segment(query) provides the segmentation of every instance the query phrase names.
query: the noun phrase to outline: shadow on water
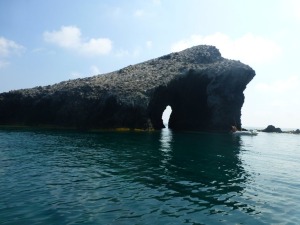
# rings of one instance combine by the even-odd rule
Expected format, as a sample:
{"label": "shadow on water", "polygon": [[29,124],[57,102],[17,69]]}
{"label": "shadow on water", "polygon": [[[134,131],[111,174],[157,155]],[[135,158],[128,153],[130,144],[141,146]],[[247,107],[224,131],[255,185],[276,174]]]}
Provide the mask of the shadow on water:
{"label": "shadow on water", "polygon": [[[208,210],[207,214],[222,213],[228,213],[229,211],[237,209],[247,213],[253,213],[255,208],[241,201],[244,188],[251,179],[250,175],[245,170],[242,162],[240,158],[240,151],[242,143],[241,139],[227,134],[218,134],[190,132],[172,132],[172,130],[165,128],[161,132],[151,133],[114,133],[92,134],[76,141],[77,151],[74,155],[76,159],[97,171],[97,166],[101,164],[102,174],[112,175],[116,175],[129,182],[141,184],[149,188],[159,190],[166,194],[162,195],[156,196],[159,201],[169,200],[175,197],[184,199],[198,206],[197,210]],[[79,149],[85,149],[83,152]]]}
{"label": "shadow on water", "polygon": [[161,180],[160,184],[164,185],[169,189],[176,191],[177,195],[187,196],[197,202],[204,206],[203,209],[211,208],[210,213],[216,213],[219,211],[212,208],[219,205],[232,210],[240,208],[249,212],[255,210],[250,208],[245,204],[240,204],[240,197],[243,193],[244,187],[250,180],[249,174],[244,170],[243,165],[239,157],[241,142],[240,138],[234,138],[230,135],[226,134],[194,133],[174,133],[168,129],[162,129],[160,141],[161,161],[160,168],[162,168],[161,173],[156,180]]}
{"label": "shadow on water", "polygon": [[[36,191],[26,190],[19,190],[27,194],[28,198],[40,193],[40,198],[46,208],[44,213],[50,210],[55,210],[58,221],[62,215],[67,215],[66,208],[82,210],[87,208],[96,214],[103,213],[110,218],[101,217],[101,221],[110,221],[123,215],[127,215],[129,211],[134,215],[149,215],[150,222],[152,216],[166,215],[172,217],[190,214],[195,216],[204,215],[227,215],[235,211],[245,214],[255,213],[255,208],[247,203],[243,196],[244,189],[248,182],[251,182],[251,177],[245,170],[240,155],[242,143],[240,139],[227,134],[195,133],[173,132],[166,128],[160,132],[146,133],[126,132],[122,133],[114,132],[85,133],[67,132],[20,132],[19,139],[15,140],[14,148],[18,148],[19,156],[14,158],[12,151],[6,141],[7,152],[0,152],[2,156],[15,160],[15,167],[19,167],[22,171],[15,172],[15,182],[22,178],[30,181],[30,188]],[[73,220],[78,222],[84,218],[90,218],[90,214],[81,211],[80,216],[75,213]],[[19,188],[28,188],[28,183],[19,183]],[[32,200],[27,200],[28,204],[32,204]],[[7,183],[7,189],[12,188]]]}

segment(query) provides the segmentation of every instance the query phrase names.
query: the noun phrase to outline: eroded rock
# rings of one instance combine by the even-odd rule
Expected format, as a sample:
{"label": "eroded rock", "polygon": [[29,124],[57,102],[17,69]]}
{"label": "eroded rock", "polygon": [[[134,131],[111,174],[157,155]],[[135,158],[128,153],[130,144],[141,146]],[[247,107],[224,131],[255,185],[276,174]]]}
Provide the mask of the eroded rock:
{"label": "eroded rock", "polygon": [[0,124],[15,125],[27,125],[31,126],[42,125],[49,125],[65,127],[73,127],[83,129],[106,128],[117,128],[121,127],[145,129],[160,129],[164,127],[161,117],[164,110],[168,104],[173,108],[169,123],[169,128],[181,130],[217,130],[224,131],[230,129],[231,125],[236,125],[239,129],[241,125],[241,108],[244,102],[244,96],[243,91],[255,75],[254,69],[240,62],[223,58],[217,48],[213,46],[200,45],[180,52],[174,53],[138,64],[126,67],[117,71],[88,78],[66,81],[49,86],[18,90],[0,94]]}

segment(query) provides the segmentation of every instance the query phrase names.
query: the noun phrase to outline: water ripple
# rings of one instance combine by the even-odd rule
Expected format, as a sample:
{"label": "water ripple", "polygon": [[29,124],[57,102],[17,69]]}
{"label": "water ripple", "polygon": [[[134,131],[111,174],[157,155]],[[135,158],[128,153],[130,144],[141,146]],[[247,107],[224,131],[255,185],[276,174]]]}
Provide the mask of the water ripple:
{"label": "water ripple", "polygon": [[192,133],[177,133],[164,128],[161,132],[147,133],[120,133],[110,132],[88,133],[41,131],[0,130],[0,224],[205,224],[299,224],[300,184],[300,155],[298,150],[299,142],[296,136],[260,134],[256,137],[234,137],[222,134]]}

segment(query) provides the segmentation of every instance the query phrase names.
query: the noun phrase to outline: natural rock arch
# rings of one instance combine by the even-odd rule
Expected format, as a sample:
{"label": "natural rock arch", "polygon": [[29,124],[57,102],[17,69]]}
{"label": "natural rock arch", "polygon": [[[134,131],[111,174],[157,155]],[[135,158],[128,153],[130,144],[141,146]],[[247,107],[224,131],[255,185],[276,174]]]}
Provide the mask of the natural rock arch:
{"label": "natural rock arch", "polygon": [[218,77],[211,79],[211,74],[207,74],[191,70],[183,76],[180,77],[171,82],[168,86],[160,87],[156,90],[151,99],[149,106],[149,113],[153,127],[157,129],[164,127],[160,118],[163,111],[167,105],[170,105],[172,109],[172,113],[169,122],[169,128],[177,130],[224,130],[229,129],[231,125],[236,125],[237,127],[241,127],[241,123],[240,119],[241,113],[241,108],[244,102],[243,90],[247,86],[240,83],[240,86],[231,83],[238,82],[232,77],[239,76],[232,71],[226,80],[223,81],[222,92],[220,89],[218,82]]}
{"label": "natural rock arch", "polygon": [[206,88],[208,84],[209,80],[206,78],[197,74],[192,70],[183,76],[173,81],[167,86],[158,88],[155,92],[153,96],[150,101],[149,108],[149,114],[154,128],[157,129],[164,127],[160,118],[160,116],[167,105],[170,105],[172,109],[172,113],[169,120],[169,128],[174,129],[182,130],[191,129],[207,129],[208,127],[207,121],[208,121],[210,117],[210,113],[207,106],[207,99]]}
{"label": "natural rock arch", "polygon": [[255,75],[254,69],[238,61],[224,59],[214,46],[200,45],[178,53],[174,53],[138,64],[107,74],[81,79],[66,81],[50,86],[19,90],[0,94],[0,124],[38,126],[48,125],[60,127],[73,127],[81,129],[123,128],[138,129],[160,129],[164,127],[161,115],[168,104],[172,107],[172,113],[169,122],[169,128],[177,130],[217,130],[224,131],[229,129],[231,125],[235,125],[240,129],[241,125],[241,108],[244,102],[244,96],[243,91]]}

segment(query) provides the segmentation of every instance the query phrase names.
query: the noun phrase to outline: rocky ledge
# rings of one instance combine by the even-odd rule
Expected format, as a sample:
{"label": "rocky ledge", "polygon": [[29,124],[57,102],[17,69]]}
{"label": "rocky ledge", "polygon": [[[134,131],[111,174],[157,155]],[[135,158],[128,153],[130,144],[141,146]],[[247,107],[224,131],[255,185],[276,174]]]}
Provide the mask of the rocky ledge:
{"label": "rocky ledge", "polygon": [[67,81],[52,85],[12,91],[0,94],[0,125],[52,126],[85,129],[127,128],[134,129],[160,129],[164,127],[161,117],[166,106],[171,105],[172,111],[169,122],[169,128],[180,130],[209,130],[228,131],[233,124],[241,129],[241,108],[244,102],[244,96],[243,91],[255,75],[254,70],[239,61],[229,60],[222,57],[218,49],[213,46],[200,45],[177,53],[173,53],[135,65],[131,65],[122,69],[110,73],[86,78]]}

